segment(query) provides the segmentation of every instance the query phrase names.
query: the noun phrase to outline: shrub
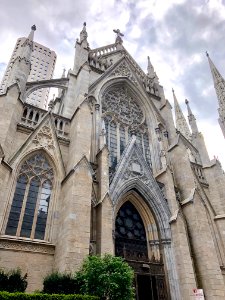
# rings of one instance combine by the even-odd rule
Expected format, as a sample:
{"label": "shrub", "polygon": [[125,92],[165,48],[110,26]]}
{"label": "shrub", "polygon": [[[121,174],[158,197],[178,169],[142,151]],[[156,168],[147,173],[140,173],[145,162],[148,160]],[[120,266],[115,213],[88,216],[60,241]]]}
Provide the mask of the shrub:
{"label": "shrub", "polygon": [[4,291],[8,284],[8,277],[3,270],[0,270],[0,291]]}
{"label": "shrub", "polygon": [[84,262],[79,272],[76,273],[75,276],[77,280],[81,285],[81,290],[82,294],[96,295],[102,299],[117,300],[130,300],[134,299],[134,295],[133,282],[134,273],[132,269],[123,259],[119,257],[115,257],[107,254],[103,257],[95,256],[89,256]]}
{"label": "shrub", "polygon": [[79,286],[78,288],[77,280],[71,276],[71,274],[62,273],[54,272],[44,278],[43,287],[44,285],[43,291],[44,293],[53,294],[72,294],[79,293]]}
{"label": "shrub", "polygon": [[16,293],[0,292],[0,300],[99,300],[99,298],[97,297],[85,295],[62,295],[64,294],[59,295],[53,294],[54,295],[44,294],[32,294],[20,293]]}
{"label": "shrub", "polygon": [[2,269],[0,272],[0,291],[15,292],[23,292],[26,290],[27,284],[27,274],[23,277],[20,269],[17,269],[13,270],[9,271],[11,272],[5,273]]}

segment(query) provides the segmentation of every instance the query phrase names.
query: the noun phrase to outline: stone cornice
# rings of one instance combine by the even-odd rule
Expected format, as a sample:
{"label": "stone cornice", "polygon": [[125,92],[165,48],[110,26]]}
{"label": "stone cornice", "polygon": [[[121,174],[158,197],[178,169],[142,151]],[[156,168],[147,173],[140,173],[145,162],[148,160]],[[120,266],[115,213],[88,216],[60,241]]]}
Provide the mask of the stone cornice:
{"label": "stone cornice", "polygon": [[1,236],[0,239],[0,249],[24,252],[32,252],[45,254],[54,255],[55,251],[55,245],[52,244],[47,242],[34,240],[30,240],[21,238],[15,238],[7,236]]}

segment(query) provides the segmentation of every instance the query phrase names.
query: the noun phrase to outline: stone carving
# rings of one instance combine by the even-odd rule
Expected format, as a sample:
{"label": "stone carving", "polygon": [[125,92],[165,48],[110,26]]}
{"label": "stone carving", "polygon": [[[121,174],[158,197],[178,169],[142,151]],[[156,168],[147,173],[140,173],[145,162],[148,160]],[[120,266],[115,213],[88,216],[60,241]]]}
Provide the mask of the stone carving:
{"label": "stone carving", "polygon": [[127,89],[123,86],[121,86],[117,88],[106,92],[103,97],[102,104],[102,111],[103,113],[112,114],[117,118],[117,120],[125,125],[130,125],[137,126],[143,124],[144,120],[144,114],[135,100],[127,91]]}
{"label": "stone carving", "polygon": [[134,77],[126,62],[124,60],[111,74],[111,76],[116,76],[114,77],[120,76],[127,77],[136,85],[137,85],[137,81]]}
{"label": "stone carving", "polygon": [[1,239],[0,242],[0,249],[7,249],[17,251],[32,252],[36,252],[41,253],[54,255],[55,250],[55,246],[46,244],[47,245],[30,242],[20,241],[15,241],[3,239]]}
{"label": "stone carving", "polygon": [[150,182],[148,175],[146,171],[140,163],[140,160],[136,152],[134,152],[130,160],[126,170],[123,176],[123,179],[126,180],[135,179],[133,178],[139,179],[144,183],[149,186]]}
{"label": "stone carving", "polygon": [[48,149],[48,150],[52,149],[56,148],[55,147],[52,135],[52,131],[50,126],[49,119],[39,131],[36,135],[33,140],[33,142],[35,145],[43,147]]}
{"label": "stone carving", "polygon": [[116,39],[115,43],[120,43],[121,44],[123,42],[122,37],[125,35],[121,33],[119,29],[114,30],[116,29],[112,30],[116,33]]}

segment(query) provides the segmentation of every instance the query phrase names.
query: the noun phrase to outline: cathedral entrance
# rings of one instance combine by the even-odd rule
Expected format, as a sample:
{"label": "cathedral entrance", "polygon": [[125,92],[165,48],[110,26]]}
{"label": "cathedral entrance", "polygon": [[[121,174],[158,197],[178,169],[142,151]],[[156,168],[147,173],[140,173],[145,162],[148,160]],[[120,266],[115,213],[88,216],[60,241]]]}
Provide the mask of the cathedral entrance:
{"label": "cathedral entrance", "polygon": [[134,282],[136,293],[136,300],[164,300],[168,299],[166,290],[164,269],[162,259],[159,249],[159,239],[156,240],[156,234],[154,230],[156,231],[155,223],[152,222],[148,229],[150,233],[151,241],[146,234],[145,226],[139,213],[131,201],[128,200],[122,205],[117,214],[115,225],[115,254],[124,258],[130,266],[134,269],[135,277],[135,282]]}

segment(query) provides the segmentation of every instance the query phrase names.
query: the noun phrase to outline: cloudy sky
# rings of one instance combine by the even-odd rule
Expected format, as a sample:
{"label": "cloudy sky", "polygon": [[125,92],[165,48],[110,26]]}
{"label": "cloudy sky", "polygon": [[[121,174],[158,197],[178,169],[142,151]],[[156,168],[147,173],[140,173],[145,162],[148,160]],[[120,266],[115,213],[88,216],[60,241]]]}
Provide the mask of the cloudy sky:
{"label": "cloudy sky", "polygon": [[49,47],[57,53],[57,61],[55,73],[55,77],[61,76],[63,68],[69,69],[73,67],[74,49],[75,40],[79,35],[83,22],[87,22],[88,39],[91,49],[113,43],[115,39],[114,29],[119,28],[124,34],[124,46],[146,72],[147,62],[147,56],[149,55],[161,83],[164,87],[166,98],[173,104],[171,89],[173,88],[186,116],[185,97],[189,100],[192,109],[198,121],[200,131],[204,134],[210,157],[218,157],[225,170],[225,141],[217,122],[218,116],[217,112],[218,104],[205,52],[207,50],[215,64],[225,78],[225,0],[106,0],[0,0],[0,81],[12,52],[17,38],[28,35],[32,24],[36,24],[35,41]]}

